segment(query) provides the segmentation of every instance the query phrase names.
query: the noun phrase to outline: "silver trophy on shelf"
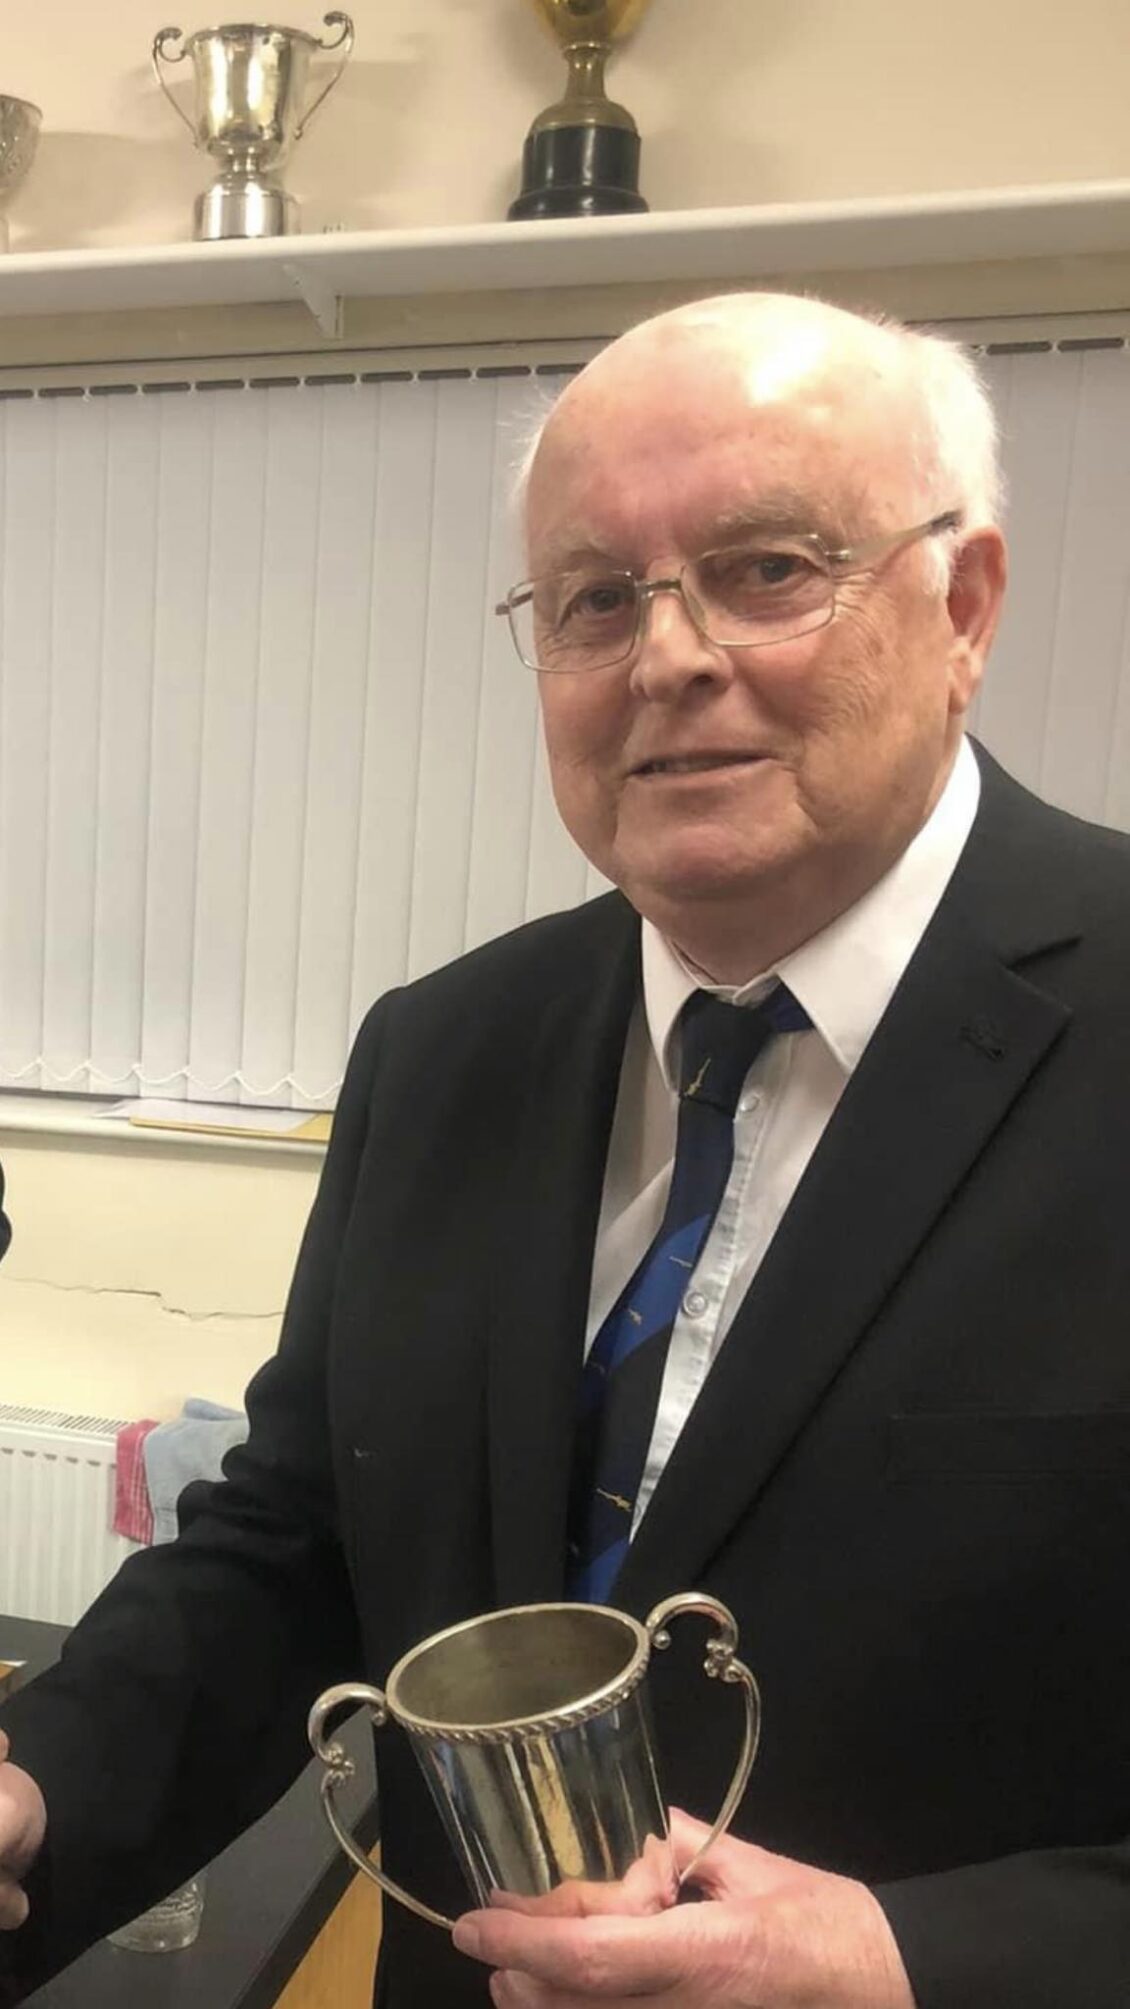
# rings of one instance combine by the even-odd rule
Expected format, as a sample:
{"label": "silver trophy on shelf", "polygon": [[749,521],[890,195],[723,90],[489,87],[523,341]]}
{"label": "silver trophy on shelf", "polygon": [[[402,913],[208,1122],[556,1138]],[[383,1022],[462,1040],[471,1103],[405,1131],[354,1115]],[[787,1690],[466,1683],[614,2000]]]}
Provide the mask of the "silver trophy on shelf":
{"label": "silver trophy on shelf", "polygon": [[[26,178],[35,154],[42,114],[37,106],[17,97],[0,95],[0,208],[4,207]],[[6,217],[0,212],[0,252],[8,250],[9,229]]]}
{"label": "silver trophy on shelf", "polygon": [[[153,38],[152,63],[157,81],[191,133],[196,146],[221,166],[216,180],[196,199],[193,236],[201,241],[274,237],[298,229],[298,205],[280,181],[278,171],[340,78],[353,47],[354,31],[350,15],[336,9],[323,17],[325,26],[339,31],[330,39],[319,39],[301,30],[270,25],[230,24],[185,35],[179,27],[165,27]],[[171,93],[165,71],[188,58],[192,63],[195,85],[194,113],[190,118]],[[320,52],[338,55],[337,67],[307,105],[309,65]],[[182,45],[170,54],[171,43]]]}

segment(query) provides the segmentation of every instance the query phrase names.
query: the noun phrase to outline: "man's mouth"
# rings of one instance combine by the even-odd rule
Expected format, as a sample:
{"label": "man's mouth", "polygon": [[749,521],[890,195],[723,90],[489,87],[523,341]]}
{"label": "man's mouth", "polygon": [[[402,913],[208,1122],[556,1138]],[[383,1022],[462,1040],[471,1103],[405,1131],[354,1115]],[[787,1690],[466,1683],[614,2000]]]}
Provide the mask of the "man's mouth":
{"label": "man's mouth", "polygon": [[760,760],[763,756],[747,752],[715,752],[657,758],[640,764],[632,770],[633,775],[642,778],[656,776],[703,773],[721,768],[748,765]]}

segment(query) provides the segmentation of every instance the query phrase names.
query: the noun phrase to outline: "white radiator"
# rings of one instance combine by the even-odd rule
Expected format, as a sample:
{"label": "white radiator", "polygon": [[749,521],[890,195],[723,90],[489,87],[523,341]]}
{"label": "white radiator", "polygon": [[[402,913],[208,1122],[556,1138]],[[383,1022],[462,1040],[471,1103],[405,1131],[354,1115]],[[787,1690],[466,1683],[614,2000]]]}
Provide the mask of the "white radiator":
{"label": "white radiator", "polygon": [[0,1614],[70,1624],[79,1618],[137,1544],[112,1532],[116,1437],[121,1421],[0,1404]]}

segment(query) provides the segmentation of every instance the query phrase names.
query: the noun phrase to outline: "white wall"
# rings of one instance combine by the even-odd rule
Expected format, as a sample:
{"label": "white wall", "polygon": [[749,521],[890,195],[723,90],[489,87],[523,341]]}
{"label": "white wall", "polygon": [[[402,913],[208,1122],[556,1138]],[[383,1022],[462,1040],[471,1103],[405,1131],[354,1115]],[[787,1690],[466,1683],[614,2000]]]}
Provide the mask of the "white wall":
{"label": "white wall", "polygon": [[[951,0],[944,8],[907,4],[907,0],[654,0],[636,37],[620,54],[610,79],[645,133],[645,190],[655,207],[688,207],[1125,176],[1130,173],[1126,0]],[[357,49],[339,90],[302,141],[288,176],[310,229],[456,223],[501,216],[512,194],[522,138],[532,115],[557,94],[563,65],[528,0],[354,0]],[[46,117],[39,158],[13,213],[13,249],[155,241],[189,236],[192,199],[208,172],[150,75],[148,53],[155,27],[169,17],[151,1],[44,0],[38,7],[7,10],[0,87],[39,103]],[[283,9],[289,23],[317,32],[321,3]],[[224,14],[210,6],[173,15],[187,33]]]}

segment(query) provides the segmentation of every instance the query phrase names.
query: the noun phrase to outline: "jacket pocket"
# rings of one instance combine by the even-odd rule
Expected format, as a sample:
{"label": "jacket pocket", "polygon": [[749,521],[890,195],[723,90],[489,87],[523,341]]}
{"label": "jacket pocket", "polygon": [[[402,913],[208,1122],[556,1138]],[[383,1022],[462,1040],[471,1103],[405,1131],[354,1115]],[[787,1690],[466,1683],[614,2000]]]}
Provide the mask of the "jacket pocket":
{"label": "jacket pocket", "polygon": [[996,1412],[901,1413],[889,1417],[887,1476],[894,1483],[925,1479],[1020,1481],[1060,1476],[1076,1478],[1119,1473],[1130,1481],[1130,1410],[1110,1410],[1075,1413],[1018,1413]]}

